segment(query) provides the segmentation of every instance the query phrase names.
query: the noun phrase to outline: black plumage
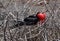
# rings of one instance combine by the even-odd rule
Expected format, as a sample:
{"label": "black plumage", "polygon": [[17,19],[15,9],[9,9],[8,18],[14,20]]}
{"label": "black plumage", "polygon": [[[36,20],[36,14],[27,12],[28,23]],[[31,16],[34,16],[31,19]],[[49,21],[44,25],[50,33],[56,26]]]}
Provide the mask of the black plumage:
{"label": "black plumage", "polygon": [[16,27],[21,26],[25,25],[24,24],[24,22],[22,21],[17,21],[17,23],[15,25]]}
{"label": "black plumage", "polygon": [[35,16],[37,15],[30,15],[30,16],[25,18],[24,21],[26,24],[27,25],[33,25],[37,24],[38,20],[39,19]]}
{"label": "black plumage", "polygon": [[[15,26],[19,27],[17,26],[29,25],[36,25],[39,20],[37,16],[37,14],[33,14],[35,15],[31,15],[23,19],[25,20],[21,21],[17,21],[17,24]],[[39,13],[39,12],[38,11],[38,13]]]}

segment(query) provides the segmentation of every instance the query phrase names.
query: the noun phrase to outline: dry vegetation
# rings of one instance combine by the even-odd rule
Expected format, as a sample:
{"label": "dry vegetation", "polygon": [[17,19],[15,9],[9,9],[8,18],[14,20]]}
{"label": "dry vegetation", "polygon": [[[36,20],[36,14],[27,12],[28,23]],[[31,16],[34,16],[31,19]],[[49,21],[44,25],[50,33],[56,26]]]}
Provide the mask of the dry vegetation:
{"label": "dry vegetation", "polygon": [[[44,0],[0,0],[0,41],[60,41],[60,0],[47,0],[46,4]],[[24,18],[30,15],[35,14],[38,12],[36,11],[45,12],[46,12],[47,18],[46,16],[46,20],[42,25],[38,23],[37,24],[37,25],[28,26],[24,25],[24,26],[15,27],[14,24],[16,24],[15,19],[17,22],[17,17],[19,21],[20,19],[22,22]]]}

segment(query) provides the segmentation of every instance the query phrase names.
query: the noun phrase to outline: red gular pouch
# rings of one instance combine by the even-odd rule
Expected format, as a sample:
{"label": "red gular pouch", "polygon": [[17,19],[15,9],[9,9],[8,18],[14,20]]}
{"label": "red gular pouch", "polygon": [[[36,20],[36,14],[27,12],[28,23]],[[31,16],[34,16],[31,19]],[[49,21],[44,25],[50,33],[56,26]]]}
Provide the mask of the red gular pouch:
{"label": "red gular pouch", "polygon": [[38,12],[37,17],[41,24],[42,23],[44,22],[46,18],[46,14],[43,12],[44,13],[39,13]]}

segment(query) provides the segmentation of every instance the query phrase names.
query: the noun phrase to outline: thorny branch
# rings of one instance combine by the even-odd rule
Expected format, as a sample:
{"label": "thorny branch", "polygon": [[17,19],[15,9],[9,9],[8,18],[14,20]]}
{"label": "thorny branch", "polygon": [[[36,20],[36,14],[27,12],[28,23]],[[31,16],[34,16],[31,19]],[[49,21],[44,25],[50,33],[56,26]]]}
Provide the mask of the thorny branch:
{"label": "thorny branch", "polygon": [[[37,37],[38,35],[40,35],[42,31],[44,34],[43,37],[45,41],[48,41],[48,38],[49,36],[48,36],[47,28],[49,29],[47,25],[47,23],[48,21],[52,22],[52,24],[53,26],[57,24],[54,23],[55,21],[54,20],[55,20],[55,16],[57,16],[57,14],[56,13],[58,13],[60,7],[57,8],[56,10],[57,4],[59,4],[57,3],[57,0],[54,0],[55,2],[54,3],[51,3],[49,2],[49,4],[46,4],[46,0],[41,1],[45,3],[44,6],[46,8],[47,11],[50,15],[48,18],[46,18],[45,22],[42,25],[40,25],[40,27],[38,26],[31,30],[31,27],[33,28],[32,26],[30,27],[25,26],[20,28],[20,30],[19,27],[17,27],[18,28],[17,31],[14,31],[15,33],[12,35],[12,33],[10,31],[11,31],[11,29],[9,29],[10,38],[11,38],[10,41],[14,41],[14,38],[16,41],[19,40],[20,37],[20,40],[23,40],[23,41],[29,41],[27,39],[31,39],[31,41],[33,40],[31,38]],[[24,5],[24,10],[23,10],[24,11],[19,13],[18,9],[17,9],[17,3],[16,2],[14,6],[16,8],[16,10],[18,13],[17,13],[17,19],[16,19],[16,16],[11,12],[8,13],[7,16],[5,17],[5,19],[4,19],[4,41],[7,41],[7,38],[6,38],[6,28],[7,28],[7,25],[9,21],[7,20],[8,17],[9,16],[11,15],[13,17],[13,19],[17,21],[19,16],[18,14],[23,14],[24,15],[25,12],[28,12],[26,11],[28,9],[30,10],[30,12],[32,11],[33,8],[32,7],[29,7],[30,5],[29,4],[35,1],[35,0],[32,1],[32,0],[29,0],[25,3],[25,5]],[[41,29],[41,31],[39,31],[36,35],[32,35],[32,33],[31,33],[33,31],[35,30],[38,29],[38,28]],[[28,28],[30,30],[28,32],[24,33],[24,30]],[[12,1],[10,0],[9,3],[5,8],[7,8]],[[27,36],[25,36],[30,33],[30,37],[27,38]],[[20,35],[22,33],[23,35],[19,37],[18,32],[19,32]],[[50,7],[51,10],[50,11],[48,7]],[[51,21],[49,20],[51,18]],[[42,28],[45,28],[42,30]],[[21,30],[21,28],[23,29]],[[52,28],[54,30],[54,28]],[[22,16],[25,17],[25,16]],[[52,5],[52,4],[54,4]],[[36,12],[36,10],[35,11]],[[42,26],[44,26],[42,27]],[[54,32],[54,33],[56,33]],[[24,36],[22,37],[22,36]],[[27,6],[28,5],[28,6]],[[27,14],[26,14],[27,15]],[[53,21],[54,21],[54,22]],[[46,24],[46,25],[45,24]],[[53,25],[54,24],[54,25]],[[9,25],[8,25],[9,26]],[[57,26],[56,26],[57,27]],[[59,27],[58,27],[59,28]],[[15,29],[15,28],[14,28]],[[18,30],[19,29],[19,30]],[[15,38],[16,37],[16,38]],[[24,38],[23,38],[24,37]],[[24,40],[25,39],[25,40]]]}

